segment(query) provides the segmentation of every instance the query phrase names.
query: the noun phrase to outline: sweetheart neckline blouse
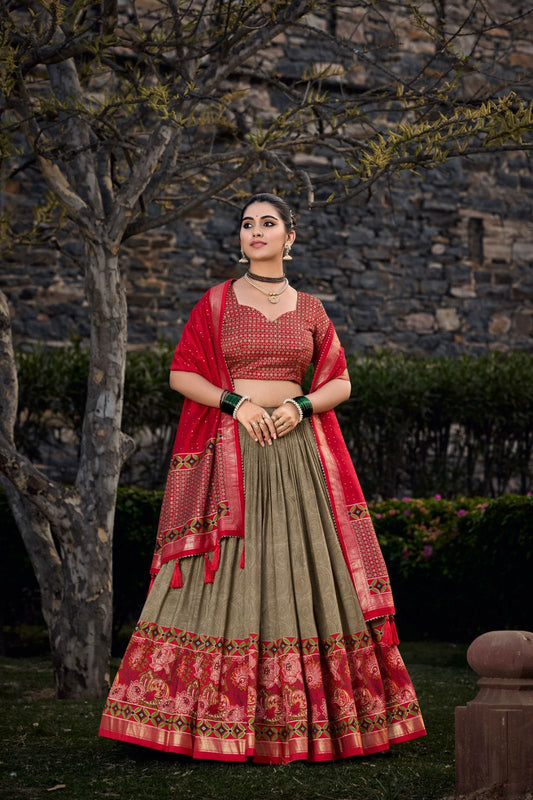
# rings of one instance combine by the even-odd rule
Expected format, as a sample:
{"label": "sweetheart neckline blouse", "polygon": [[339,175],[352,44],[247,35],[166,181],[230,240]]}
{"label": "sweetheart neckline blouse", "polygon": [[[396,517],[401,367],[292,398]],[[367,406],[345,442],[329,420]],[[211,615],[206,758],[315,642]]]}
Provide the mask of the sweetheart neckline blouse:
{"label": "sweetheart neckline blouse", "polygon": [[238,303],[232,284],[229,289],[222,323],[221,340],[223,353],[232,379],[286,380],[301,384],[309,365],[317,354],[329,327],[329,320],[320,299],[303,292],[297,292],[296,309],[284,312],[274,319],[270,319],[254,306]]}

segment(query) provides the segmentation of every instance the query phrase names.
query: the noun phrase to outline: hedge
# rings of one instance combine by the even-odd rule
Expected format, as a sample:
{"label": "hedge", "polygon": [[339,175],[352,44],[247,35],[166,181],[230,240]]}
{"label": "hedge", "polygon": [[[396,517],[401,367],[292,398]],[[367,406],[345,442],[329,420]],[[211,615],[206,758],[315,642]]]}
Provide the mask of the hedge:
{"label": "hedge", "polygon": [[[507,490],[524,494],[533,488],[533,354],[523,352],[495,353],[480,356],[421,358],[388,352],[367,359],[348,359],[353,390],[350,400],[338,408],[339,420],[367,497],[376,499],[407,493],[420,497],[434,494],[499,496]],[[88,352],[75,340],[66,348],[57,350],[35,349],[17,352],[20,387],[20,403],[16,436],[23,453],[52,469],[52,474],[64,482],[73,482],[85,399]],[[151,488],[162,488],[182,398],[168,388],[168,371],[174,344],[162,342],[155,349],[129,354],[127,362],[123,427],[137,441],[138,451],[124,468],[120,483]]]}
{"label": "hedge", "polygon": [[438,493],[448,496],[465,494],[498,497],[507,490],[524,494],[533,489],[533,354],[517,351],[506,353],[491,353],[481,356],[422,358],[387,352],[376,357],[350,362],[352,393],[350,400],[339,408],[339,419],[367,497],[384,498],[402,494],[424,497]]}
{"label": "hedge", "polygon": [[[393,499],[370,505],[371,513],[391,576],[397,611],[397,624],[401,638],[418,640],[424,638],[453,641],[469,641],[483,631],[494,629],[532,629],[533,603],[528,587],[533,573],[533,497],[507,495],[496,499],[469,498]],[[115,521],[114,560],[114,620],[116,636],[123,626],[134,623],[140,613],[147,589],[162,492],[121,487],[119,491]],[[41,623],[38,588],[20,537],[10,514],[5,495],[0,492],[0,513],[4,522],[4,556],[0,566],[2,618],[15,626]],[[12,628],[3,628],[7,651],[14,646]]]}
{"label": "hedge", "polygon": [[533,496],[505,495],[497,499],[467,498],[445,500],[438,496],[431,499],[395,499],[373,504],[371,510],[376,530],[389,568],[398,614],[398,628],[401,636],[411,639],[428,638],[455,641],[469,641],[484,631],[508,628],[530,630],[533,622],[533,600],[528,588],[533,572]]}

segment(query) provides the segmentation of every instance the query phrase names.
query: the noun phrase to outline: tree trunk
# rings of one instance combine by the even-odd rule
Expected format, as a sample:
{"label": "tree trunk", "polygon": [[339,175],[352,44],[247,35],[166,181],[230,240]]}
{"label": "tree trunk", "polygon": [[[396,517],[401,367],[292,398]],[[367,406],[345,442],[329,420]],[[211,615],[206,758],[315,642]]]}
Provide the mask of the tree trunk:
{"label": "tree trunk", "polygon": [[125,290],[120,277],[117,255],[106,244],[93,244],[88,247],[86,255],[87,292],[91,314],[91,352],[87,399],[81,441],[80,459],[76,482],[80,504],[79,511],[69,537],[60,542],[64,589],[60,615],[62,620],[52,636],[58,697],[102,696],[108,687],[112,629],[112,539],[117,489],[122,465],[133,449],[133,441],[121,432],[127,337],[127,311]]}
{"label": "tree trunk", "polygon": [[16,450],[13,437],[18,391],[7,303],[0,293],[0,467],[13,486],[7,485],[8,495],[36,573],[41,592],[43,614],[48,625],[58,698],[101,697],[108,689],[112,626],[112,539],[117,488],[122,465],[133,449],[133,441],[121,432],[126,351],[127,315],[125,291],[120,279],[117,254],[106,244],[93,244],[86,253],[87,291],[91,313],[91,354],[87,397],[75,492],[51,482]]}

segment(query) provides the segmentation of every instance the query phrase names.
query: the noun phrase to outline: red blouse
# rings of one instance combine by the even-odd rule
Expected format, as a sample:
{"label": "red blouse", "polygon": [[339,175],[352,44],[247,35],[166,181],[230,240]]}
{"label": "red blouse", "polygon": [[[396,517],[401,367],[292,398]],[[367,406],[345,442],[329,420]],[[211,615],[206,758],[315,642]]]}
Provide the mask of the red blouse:
{"label": "red blouse", "polygon": [[328,329],[329,319],[319,298],[298,291],[296,309],[282,314],[272,321],[256,308],[238,303],[232,285],[228,292],[222,325],[221,342],[224,357],[232,379],[288,380],[301,384],[310,363],[317,355]]}

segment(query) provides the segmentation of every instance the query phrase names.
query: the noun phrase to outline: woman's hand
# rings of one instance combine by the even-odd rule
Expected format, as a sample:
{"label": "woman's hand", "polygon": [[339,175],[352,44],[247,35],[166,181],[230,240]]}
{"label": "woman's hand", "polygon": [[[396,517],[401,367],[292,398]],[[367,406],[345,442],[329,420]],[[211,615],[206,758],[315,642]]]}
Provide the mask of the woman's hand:
{"label": "woman's hand", "polygon": [[293,403],[284,403],[273,411],[271,418],[274,423],[278,438],[281,438],[295,428],[299,421],[299,415],[298,410]]}
{"label": "woman's hand", "polygon": [[251,437],[257,442],[264,446],[266,441],[271,445],[273,439],[277,438],[276,428],[272,419],[265,409],[251,401],[247,400],[239,408],[236,415],[238,422],[244,426]]}

